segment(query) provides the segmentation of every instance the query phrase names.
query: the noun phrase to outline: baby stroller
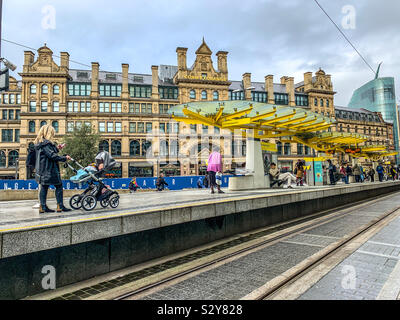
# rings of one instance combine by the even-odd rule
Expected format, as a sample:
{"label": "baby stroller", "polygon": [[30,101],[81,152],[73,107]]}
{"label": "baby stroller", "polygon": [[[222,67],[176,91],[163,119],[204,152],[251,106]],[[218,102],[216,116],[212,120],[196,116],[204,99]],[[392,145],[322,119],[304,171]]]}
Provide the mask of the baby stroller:
{"label": "baby stroller", "polygon": [[[96,157],[96,166],[89,166],[85,168],[75,160],[71,159],[72,163],[77,165],[81,169],[77,170],[67,162],[64,167],[69,167],[76,175],[70,178],[72,182],[77,184],[88,183],[88,186],[83,193],[75,195],[70,199],[70,207],[76,210],[82,208],[86,211],[92,211],[97,205],[98,201],[103,208],[109,206],[112,208],[118,208],[120,195],[117,192],[109,189],[102,181],[101,176],[110,169],[115,166],[116,162],[107,151],[102,151]],[[102,164],[102,168],[98,171],[98,167]]]}

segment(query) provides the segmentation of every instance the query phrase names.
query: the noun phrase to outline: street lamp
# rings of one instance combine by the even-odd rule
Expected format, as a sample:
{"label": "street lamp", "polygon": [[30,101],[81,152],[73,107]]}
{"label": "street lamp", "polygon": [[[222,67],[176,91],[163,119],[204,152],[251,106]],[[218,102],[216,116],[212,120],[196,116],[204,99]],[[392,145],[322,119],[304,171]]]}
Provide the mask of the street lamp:
{"label": "street lamp", "polygon": [[0,58],[0,61],[4,63],[6,67],[7,68],[13,71],[15,71],[17,67],[15,66],[17,65],[15,65],[6,59],[4,58]]}

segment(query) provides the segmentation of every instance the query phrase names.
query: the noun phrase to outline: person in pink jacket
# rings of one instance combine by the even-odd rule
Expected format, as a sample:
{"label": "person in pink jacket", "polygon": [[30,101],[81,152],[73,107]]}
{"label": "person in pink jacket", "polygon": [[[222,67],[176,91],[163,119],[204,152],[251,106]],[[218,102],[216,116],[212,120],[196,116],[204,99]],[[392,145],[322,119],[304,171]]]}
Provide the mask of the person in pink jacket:
{"label": "person in pink jacket", "polygon": [[220,184],[219,186],[216,182],[216,175],[217,171],[222,173],[222,158],[218,148],[214,148],[213,152],[210,155],[208,160],[208,164],[207,171],[209,175],[209,177],[211,188],[211,194],[216,193],[214,192],[214,188],[216,185],[218,192],[219,193],[224,193],[220,188]]}

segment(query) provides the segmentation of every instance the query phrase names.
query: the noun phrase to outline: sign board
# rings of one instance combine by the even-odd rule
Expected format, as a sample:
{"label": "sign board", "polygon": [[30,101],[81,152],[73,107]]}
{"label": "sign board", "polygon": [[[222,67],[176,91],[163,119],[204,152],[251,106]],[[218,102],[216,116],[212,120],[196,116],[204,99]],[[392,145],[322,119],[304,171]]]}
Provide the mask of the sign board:
{"label": "sign board", "polygon": [[3,90],[7,91],[9,88],[9,69],[7,68],[0,71],[0,91],[4,91]]}
{"label": "sign board", "polygon": [[273,143],[263,142],[261,142],[261,148],[263,151],[276,152],[277,152],[277,145]]}
{"label": "sign board", "polygon": [[322,162],[320,161],[314,161],[314,173],[315,185],[321,184],[322,186],[323,182],[323,173]]}

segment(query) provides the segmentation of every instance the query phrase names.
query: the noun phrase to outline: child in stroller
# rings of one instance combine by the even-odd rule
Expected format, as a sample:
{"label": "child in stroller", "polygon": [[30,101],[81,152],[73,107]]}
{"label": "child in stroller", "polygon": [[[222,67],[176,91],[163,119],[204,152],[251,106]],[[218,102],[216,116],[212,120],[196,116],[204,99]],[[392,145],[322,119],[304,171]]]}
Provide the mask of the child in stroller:
{"label": "child in stroller", "polygon": [[70,178],[71,182],[81,184],[86,182],[88,186],[83,193],[75,195],[70,199],[70,207],[76,210],[82,208],[86,211],[90,211],[94,209],[99,201],[103,208],[109,206],[112,208],[117,208],[119,204],[119,194],[115,191],[112,190],[102,182],[102,175],[114,167],[116,163],[107,151],[102,151],[96,156],[95,160],[96,162],[84,168],[83,166],[79,164],[76,160],[72,159],[71,162],[77,165],[82,169],[77,170],[68,163],[65,166],[73,170],[76,175]]}

